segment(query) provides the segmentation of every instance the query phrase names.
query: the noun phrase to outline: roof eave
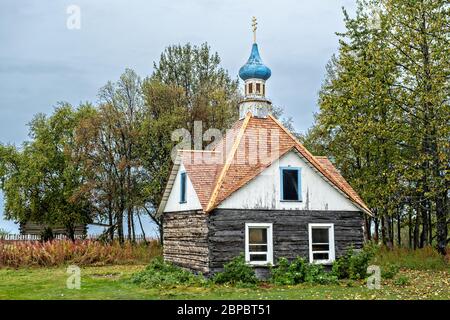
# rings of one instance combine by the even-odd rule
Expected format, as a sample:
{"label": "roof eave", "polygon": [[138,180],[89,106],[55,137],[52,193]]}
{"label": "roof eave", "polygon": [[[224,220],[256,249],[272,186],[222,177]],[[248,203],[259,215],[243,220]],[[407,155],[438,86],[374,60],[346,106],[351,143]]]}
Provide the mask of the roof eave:
{"label": "roof eave", "polygon": [[171,170],[171,173],[165,187],[162,199],[158,208],[157,212],[157,216],[159,216],[163,214],[170,195],[170,193],[173,187],[176,176],[177,173],[181,164],[181,151],[179,150],[178,149],[177,154],[174,163]]}

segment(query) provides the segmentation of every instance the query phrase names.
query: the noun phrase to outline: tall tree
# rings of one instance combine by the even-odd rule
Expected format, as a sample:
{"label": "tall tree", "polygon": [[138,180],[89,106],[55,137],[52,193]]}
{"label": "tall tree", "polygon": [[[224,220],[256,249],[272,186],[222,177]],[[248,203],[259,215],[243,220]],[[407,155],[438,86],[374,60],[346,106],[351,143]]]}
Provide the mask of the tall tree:
{"label": "tall tree", "polygon": [[83,164],[84,174],[88,179],[81,190],[81,194],[87,194],[98,211],[108,222],[110,238],[112,238],[116,229],[120,241],[124,240],[124,226],[123,219],[126,215],[128,239],[134,241],[136,232],[134,222],[136,214],[137,200],[141,170],[140,161],[138,157],[139,128],[143,117],[143,103],[141,89],[141,80],[134,71],[127,68],[116,83],[109,82],[99,91],[100,106],[96,115],[88,119],[79,126],[77,133],[78,144],[75,150],[75,158]]}
{"label": "tall tree", "polygon": [[149,80],[157,81],[163,84],[180,88],[184,92],[185,124],[187,128],[193,135],[194,121],[203,121],[203,128],[216,128],[220,129],[227,128],[237,119],[237,103],[240,98],[238,88],[238,79],[233,80],[225,69],[220,66],[221,60],[217,52],[213,52],[207,43],[198,46],[188,43],[183,46],[179,45],[174,45],[167,47],[161,55],[158,63],[154,62],[154,71]]}
{"label": "tall tree", "polygon": [[92,113],[92,107],[88,105],[80,106],[76,111],[68,104],[60,104],[49,118],[41,114],[36,115],[30,124],[30,135],[31,141],[24,143],[21,149],[10,146],[0,146],[0,163],[1,187],[5,195],[5,218],[25,222],[30,221],[52,225],[64,226],[68,237],[74,239],[75,225],[80,224],[87,224],[92,220],[90,204],[85,197],[75,197],[76,190],[82,185],[84,181],[79,164],[71,161],[70,149],[74,142],[74,132],[77,125]]}
{"label": "tall tree", "polygon": [[[447,238],[449,177],[449,53],[449,4],[445,1],[432,0],[414,1],[386,0],[369,1],[358,1],[358,10],[355,18],[350,18],[344,10],[347,31],[341,35],[339,54],[329,63],[327,76],[320,95],[320,112],[316,118],[316,124],[305,139],[311,148],[330,155],[344,174],[361,193],[375,214],[375,231],[377,237],[380,223],[383,242],[392,246],[394,234],[393,222],[396,218],[399,227],[402,217],[410,216],[408,222],[411,235],[415,236],[415,244],[423,246],[432,241],[433,216],[436,217],[437,248],[444,254]],[[414,233],[412,229],[413,216],[414,212]],[[419,242],[419,226],[422,230]],[[406,210],[408,215],[401,213]]]}

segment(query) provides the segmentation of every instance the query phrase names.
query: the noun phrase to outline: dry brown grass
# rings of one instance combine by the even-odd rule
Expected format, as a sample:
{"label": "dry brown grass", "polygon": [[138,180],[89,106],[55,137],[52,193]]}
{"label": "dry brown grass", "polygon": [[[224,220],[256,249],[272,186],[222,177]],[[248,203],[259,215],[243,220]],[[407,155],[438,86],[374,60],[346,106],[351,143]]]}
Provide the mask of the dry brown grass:
{"label": "dry brown grass", "polygon": [[91,240],[78,240],[74,242],[67,240],[56,240],[49,242],[27,241],[0,241],[0,267],[10,267],[14,268],[39,266],[43,267],[56,266],[67,264],[75,264],[80,266],[95,265],[125,264],[148,263],[153,257],[161,255],[161,247],[157,241],[153,240],[146,244],[133,244],[128,242],[122,245],[118,242],[114,242],[109,244]]}

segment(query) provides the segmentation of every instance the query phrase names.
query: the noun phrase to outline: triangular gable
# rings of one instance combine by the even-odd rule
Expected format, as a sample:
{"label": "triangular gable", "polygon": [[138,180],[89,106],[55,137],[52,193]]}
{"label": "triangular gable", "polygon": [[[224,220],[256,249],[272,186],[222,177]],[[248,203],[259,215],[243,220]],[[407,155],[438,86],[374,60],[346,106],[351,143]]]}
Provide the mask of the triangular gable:
{"label": "triangular gable", "polygon": [[175,182],[176,178],[181,166],[183,166],[202,207],[203,211],[206,211],[206,207],[211,195],[211,190],[215,183],[217,173],[220,167],[214,157],[218,157],[217,153],[213,151],[189,150],[178,150],[163,196],[158,211],[159,215],[164,211]]}
{"label": "triangular gable", "polygon": [[332,176],[334,176],[335,180],[339,181],[345,188],[353,197],[354,198],[358,200],[358,203],[364,203],[357,193],[350,185],[340,173],[337,169],[327,157],[321,157],[317,156],[315,157],[327,171],[329,171]]}
{"label": "triangular gable", "polygon": [[[200,199],[194,186],[191,178],[188,171],[181,162],[176,172],[165,205],[164,211],[168,212],[202,210]],[[181,173],[186,173],[186,202],[180,202],[181,188]]]}
{"label": "triangular gable", "polygon": [[[265,168],[253,178],[228,196],[225,200],[218,204],[217,208],[225,209],[246,208],[250,208],[270,210],[314,210],[345,211],[361,211],[361,208],[357,205],[339,189],[335,185],[331,184],[298,152],[296,148],[292,148],[266,168]],[[288,167],[297,168],[301,171],[300,186],[300,197],[301,201],[281,201],[280,168],[286,168]]]}

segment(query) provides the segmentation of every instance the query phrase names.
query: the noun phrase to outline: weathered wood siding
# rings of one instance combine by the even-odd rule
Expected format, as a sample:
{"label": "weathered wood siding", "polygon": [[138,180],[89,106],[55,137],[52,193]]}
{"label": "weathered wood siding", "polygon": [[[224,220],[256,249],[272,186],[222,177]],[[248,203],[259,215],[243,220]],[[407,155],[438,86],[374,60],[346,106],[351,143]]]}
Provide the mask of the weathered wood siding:
{"label": "weathered wood siding", "polygon": [[[19,226],[19,230],[21,235],[36,235],[38,236],[42,234],[46,228],[50,227],[54,235],[66,234],[66,229],[61,226],[53,226],[46,224],[41,224],[29,221],[27,222],[21,222]],[[86,235],[87,231],[86,225],[82,224],[76,224],[74,232],[75,236],[79,236]]]}
{"label": "weathered wood siding", "polygon": [[336,258],[342,255],[351,245],[356,249],[363,247],[363,213],[355,211],[310,211],[288,210],[248,210],[216,209],[209,216],[209,249],[210,271],[215,272],[221,269],[224,264],[245,250],[245,223],[273,223],[273,245],[274,261],[281,257],[293,259],[299,255],[309,259],[308,223],[334,223],[335,246]]}
{"label": "weathered wood siding", "polygon": [[164,243],[163,250],[164,259],[182,267],[201,272],[208,273],[209,269],[208,229],[207,221],[209,216],[203,212],[195,211],[185,211],[181,212],[172,212],[164,213],[163,228],[164,228],[163,239]]}

